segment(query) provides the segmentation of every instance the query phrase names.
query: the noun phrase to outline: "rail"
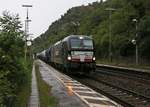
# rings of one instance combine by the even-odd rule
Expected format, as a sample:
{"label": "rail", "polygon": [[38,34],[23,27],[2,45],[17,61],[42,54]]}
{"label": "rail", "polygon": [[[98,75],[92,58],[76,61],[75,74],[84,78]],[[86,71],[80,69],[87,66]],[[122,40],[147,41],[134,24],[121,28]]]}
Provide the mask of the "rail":
{"label": "rail", "polygon": [[146,107],[150,107],[150,72],[146,71],[142,71],[133,69],[122,68],[107,66],[101,66],[97,65],[96,72],[92,73],[91,75],[87,75],[84,77],[83,78],[75,76],[72,78],[74,78],[86,85],[105,95],[119,103],[125,107],[142,107],[142,106]]}

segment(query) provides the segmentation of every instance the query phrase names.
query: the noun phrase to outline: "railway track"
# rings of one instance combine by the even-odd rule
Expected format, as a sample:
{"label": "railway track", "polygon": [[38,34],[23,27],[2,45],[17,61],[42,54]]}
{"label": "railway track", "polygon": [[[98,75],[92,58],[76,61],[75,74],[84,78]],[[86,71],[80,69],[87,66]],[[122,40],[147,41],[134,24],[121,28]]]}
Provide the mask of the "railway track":
{"label": "railway track", "polygon": [[97,68],[96,72],[86,76],[82,78],[81,77],[73,76],[73,78],[77,79],[77,80],[86,85],[105,95],[119,103],[125,107],[150,107],[150,82],[148,77],[149,75],[134,72],[129,73],[129,71],[127,72],[119,70],[109,69],[97,67]]}
{"label": "railway track", "polygon": [[[99,76],[101,76],[109,78],[111,80],[116,81],[114,82],[119,84],[115,84],[113,83],[114,85],[118,85],[122,88],[124,88],[135,92],[146,97],[150,98],[150,73],[148,72],[143,72],[132,70],[134,71],[129,70],[128,72],[128,70],[114,69],[111,70],[110,68],[108,69],[105,68],[104,70],[103,66],[101,69],[101,67],[97,67],[97,72]],[[110,83],[112,84],[111,81]],[[107,81],[108,83],[108,80]]]}
{"label": "railway track", "polygon": [[97,64],[96,68],[97,66],[97,71],[101,73],[105,73],[106,74],[107,73],[109,75],[119,76],[123,77],[127,77],[129,80],[129,78],[133,80],[139,81],[140,82],[144,82],[144,84],[148,83],[149,85],[150,81],[150,71],[146,70],[146,71],[129,69],[121,68],[110,67],[104,66],[98,66]]}

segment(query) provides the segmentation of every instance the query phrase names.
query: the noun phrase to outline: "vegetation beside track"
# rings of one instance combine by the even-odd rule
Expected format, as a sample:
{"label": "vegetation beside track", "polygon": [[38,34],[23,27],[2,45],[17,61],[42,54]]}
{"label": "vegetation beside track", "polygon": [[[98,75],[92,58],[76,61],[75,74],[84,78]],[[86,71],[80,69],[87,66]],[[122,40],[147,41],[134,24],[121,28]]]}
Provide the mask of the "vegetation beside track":
{"label": "vegetation beside track", "polygon": [[22,25],[17,14],[11,14],[10,12],[6,11],[4,11],[2,16],[0,16],[0,107],[26,107],[26,103],[27,104],[30,91],[30,80],[32,61],[26,60],[24,58],[24,48],[23,31],[21,30],[22,26]]}
{"label": "vegetation beside track", "polygon": [[[68,10],[65,14],[61,16],[62,17],[51,24],[46,32],[41,34],[40,36],[35,39],[34,40],[33,49],[36,54],[36,52],[40,52],[45,49],[46,49],[58,41],[65,37],[69,35],[91,35],[95,42],[96,56],[96,58],[103,59],[107,59],[111,60],[112,58],[112,62],[116,61],[119,62],[124,63],[126,64],[131,63],[135,65],[135,52],[136,48],[135,43],[132,43],[135,39],[138,46],[138,49],[139,65],[147,65],[150,61],[150,35],[150,5],[150,0],[99,0],[101,1],[97,1],[85,6],[85,5],[74,7]],[[112,12],[108,11],[110,8],[114,8]],[[111,44],[111,53],[110,50],[110,42]],[[111,13],[111,21],[110,18],[110,14],[108,13]],[[111,35],[111,43],[110,40],[110,33]],[[136,22],[134,21],[136,18]],[[111,26],[111,30],[110,32],[110,28]],[[137,30],[136,28],[137,25]],[[138,36],[135,35],[137,34]]]}
{"label": "vegetation beside track", "polygon": [[40,106],[41,107],[57,107],[57,103],[56,99],[52,96],[51,91],[51,86],[48,85],[42,78],[40,74],[39,67],[39,66],[36,62],[35,67],[36,74],[38,87],[39,92]]}
{"label": "vegetation beside track", "polygon": [[32,65],[33,61],[29,59],[24,63],[25,68],[28,68],[26,69],[27,73],[26,76],[27,74],[27,79],[26,83],[21,86],[20,89],[21,90],[17,93],[16,104],[15,102],[15,107],[27,107],[31,92],[31,81],[32,75],[31,77],[32,71],[32,67],[33,63]]}

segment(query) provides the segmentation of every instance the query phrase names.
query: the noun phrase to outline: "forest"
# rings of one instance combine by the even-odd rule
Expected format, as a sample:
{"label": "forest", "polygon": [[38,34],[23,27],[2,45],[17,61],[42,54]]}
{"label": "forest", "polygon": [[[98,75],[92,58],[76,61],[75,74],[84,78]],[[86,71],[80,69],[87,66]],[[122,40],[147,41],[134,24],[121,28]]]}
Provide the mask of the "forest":
{"label": "forest", "polygon": [[[102,61],[109,60],[110,53],[112,57],[112,61],[115,62],[120,63],[120,62],[128,64],[129,63],[135,63],[135,50],[136,46],[138,47],[138,51],[139,63],[142,64],[148,64],[148,62],[150,62],[150,31],[150,0],[105,0],[107,1],[100,0],[102,1],[93,2],[86,6],[82,5],[83,6],[73,7],[67,11],[64,15],[61,16],[61,18],[52,23],[49,27],[48,30],[35,39],[33,43],[33,49],[35,53],[40,52],[53,44],[57,41],[62,39],[67,36],[72,35],[83,35],[92,36],[95,42],[96,50],[96,54],[97,60]],[[111,54],[110,51],[110,43],[111,45]]]}

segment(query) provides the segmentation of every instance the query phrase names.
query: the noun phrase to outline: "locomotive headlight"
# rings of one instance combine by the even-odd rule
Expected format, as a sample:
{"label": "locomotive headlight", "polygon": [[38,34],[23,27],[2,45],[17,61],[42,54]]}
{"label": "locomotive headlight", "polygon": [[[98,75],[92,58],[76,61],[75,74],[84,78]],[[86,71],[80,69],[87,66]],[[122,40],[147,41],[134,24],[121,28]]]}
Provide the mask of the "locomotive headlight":
{"label": "locomotive headlight", "polygon": [[83,39],[82,35],[81,37],[80,35],[79,39]]}
{"label": "locomotive headlight", "polygon": [[67,59],[70,60],[71,60],[71,56],[68,56]]}
{"label": "locomotive headlight", "polygon": [[97,58],[93,57],[93,61],[97,60],[95,59]]}

